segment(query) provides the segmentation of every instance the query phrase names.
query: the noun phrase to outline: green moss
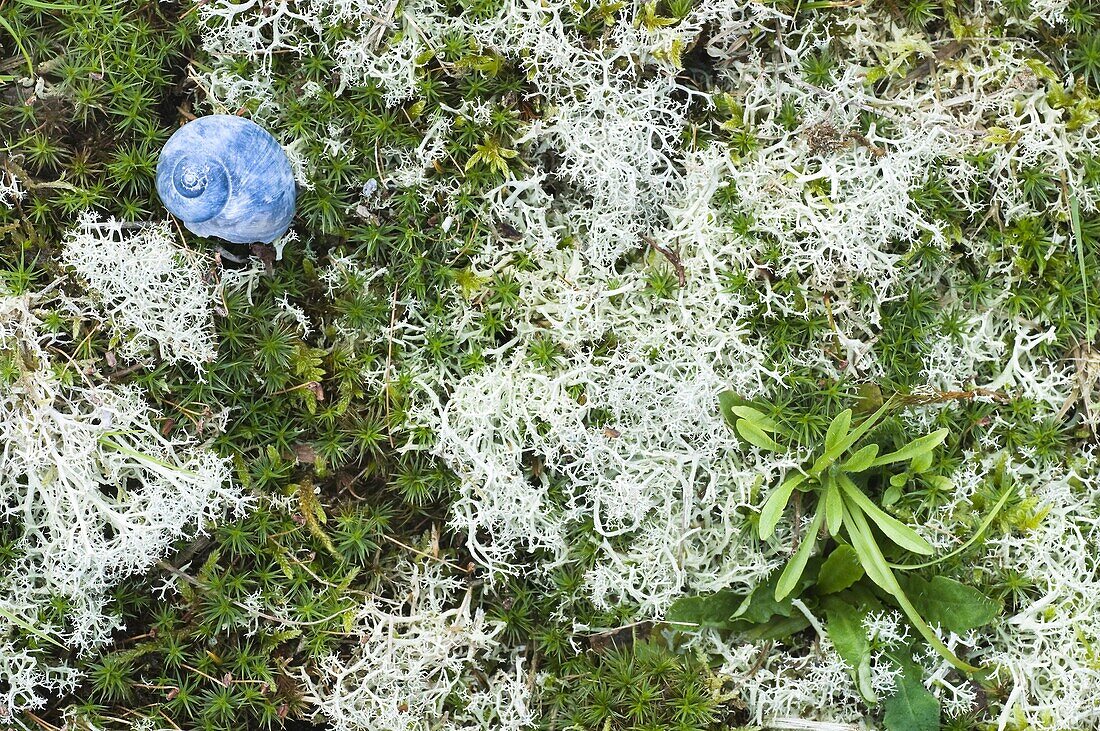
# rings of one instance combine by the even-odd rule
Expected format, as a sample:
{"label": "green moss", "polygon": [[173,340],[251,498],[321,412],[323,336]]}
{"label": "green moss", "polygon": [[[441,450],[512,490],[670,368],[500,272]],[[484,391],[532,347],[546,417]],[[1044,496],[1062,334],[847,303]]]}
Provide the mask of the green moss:
{"label": "green moss", "polygon": [[657,642],[623,636],[604,640],[613,644],[603,649],[584,652],[563,663],[561,674],[549,680],[544,691],[547,702],[543,725],[547,729],[597,728],[615,730],[661,729],[667,731],[699,731],[724,727],[719,707],[717,690],[707,669],[689,657],[678,655]]}
{"label": "green moss", "polygon": [[[277,108],[268,125],[283,142],[295,142],[308,170],[294,226],[299,236],[271,266],[249,289],[226,288],[216,324],[220,352],[205,375],[165,363],[133,371],[112,363],[112,344],[100,329],[60,311],[42,314],[48,332],[74,335],[58,347],[81,366],[62,365],[64,379],[133,384],[162,412],[165,436],[182,429],[210,437],[219,453],[232,458],[256,505],[170,556],[148,576],[129,578],[111,596],[126,628],[100,654],[77,660],[86,678],[71,698],[54,698],[40,716],[58,725],[67,710],[99,728],[121,728],[143,716],[190,729],[276,728],[305,714],[299,680],[324,654],[347,650],[346,623],[363,597],[378,589],[386,559],[445,521],[456,478],[430,451],[435,436],[406,419],[416,404],[420,358],[455,377],[476,371],[514,335],[523,289],[516,274],[536,267],[521,257],[486,277],[473,274],[472,262],[507,231],[484,216],[482,194],[525,170],[522,136],[528,123],[548,113],[521,63],[454,31],[419,61],[415,98],[391,105],[375,81],[335,93],[333,61],[323,53],[275,54],[271,64],[274,98],[245,100],[244,109]],[[727,292],[744,304],[746,338],[758,342],[779,373],[768,417],[785,419],[801,445],[819,444],[832,417],[866,391],[912,395],[938,337],[962,341],[968,317],[989,310],[1054,331],[1035,354],[1056,361],[1093,335],[1100,215],[1082,211],[1078,231],[1058,212],[1065,202],[1064,183],[1041,164],[1016,170],[1021,198],[1037,212],[1008,223],[970,213],[992,206],[991,155],[977,155],[969,191],[957,190],[940,160],[910,194],[912,206],[952,233],[953,246],[883,242],[883,251],[902,258],[903,295],[882,303],[867,326],[878,367],[853,362],[837,336],[833,303],[842,298],[869,309],[881,295],[869,281],[844,282],[845,291],[815,292],[802,272],[779,273],[788,241],[760,232],[733,184],[719,189],[712,202],[724,224],[751,253],[749,262],[726,272]],[[208,69],[196,7],[184,2],[91,0],[72,4],[0,3],[0,35],[13,30],[49,93],[7,78],[23,72],[18,48],[0,72],[0,167],[16,175],[28,195],[0,213],[0,284],[15,295],[41,288],[60,275],[56,245],[81,212],[90,208],[133,222],[166,216],[153,188],[158,149],[191,114],[211,112],[214,103],[187,81],[187,64]],[[572,559],[546,577],[517,580],[479,595],[511,644],[524,646],[547,680],[536,696],[545,729],[708,729],[724,723],[707,668],[645,636],[597,640],[575,630],[572,620],[603,628],[628,624],[631,606],[602,612],[583,600],[584,577],[596,554],[591,526],[580,525],[571,532]],[[1007,391],[986,404],[964,394],[925,394],[957,405],[940,416],[956,429],[939,469],[947,470],[988,439],[1037,461],[1062,459],[1080,444],[1081,417],[1055,418],[1046,407]],[[1031,5],[1010,0],[1000,6],[1037,57],[1075,75],[1080,84],[1049,96],[1066,121],[1090,115],[1100,81],[1100,17],[1093,2],[1071,2],[1063,29],[1028,21]],[[750,160],[770,143],[731,95],[691,106],[690,147],[721,143],[736,160]],[[387,186],[365,198],[362,185],[391,175],[375,150],[413,151],[438,117],[447,119],[440,158],[425,173],[433,190]],[[645,268],[645,293],[653,307],[674,306],[683,284],[673,259],[640,246],[620,263]],[[882,8],[902,23],[942,40],[947,23],[972,11],[966,4],[908,0]],[[588,3],[562,15],[585,43],[600,44],[627,18],[624,4]],[[827,28],[842,39],[844,3],[778,3],[796,19],[786,31]],[[802,59],[802,78],[819,87],[832,87],[843,60],[836,42]],[[526,356],[533,368],[555,371],[569,360],[569,348],[548,331],[530,340]],[[897,502],[898,513],[920,517],[945,503],[942,484],[922,482]],[[693,2],[664,0],[647,7],[639,23],[656,32],[691,14]],[[414,308],[425,320],[424,347],[407,353],[388,328]],[[1023,577],[1007,573],[987,579],[997,596],[1016,603],[1036,590]],[[780,127],[792,133],[818,112],[781,97],[774,110]],[[476,305],[477,333],[459,342],[445,324],[459,303]],[[500,9],[499,0],[454,0],[443,8],[450,15],[485,19]],[[701,44],[685,52],[683,76],[705,82],[712,71]],[[551,499],[565,499],[564,478],[531,459],[528,478],[545,481]],[[0,522],[0,562],[19,556],[16,527]],[[865,110],[856,127],[889,136],[891,119]],[[442,531],[439,551],[465,563],[462,538]],[[1087,187],[1100,188],[1100,159],[1078,160]],[[17,378],[13,353],[0,353],[0,388]],[[60,598],[43,613],[43,622],[64,623],[68,607]],[[325,147],[331,129],[339,129],[350,151],[335,154]],[[186,246],[212,254],[220,245],[182,232]],[[333,282],[321,276],[336,260],[356,263]],[[283,309],[282,301],[300,309],[312,327],[308,333]],[[330,45],[354,32],[335,23],[323,31]],[[476,119],[454,113],[468,101],[488,110]],[[1008,506],[1020,526],[1036,518],[1025,506]],[[245,78],[261,70],[245,58],[231,68]],[[993,492],[974,497],[979,514],[997,497]],[[890,424],[883,438],[903,442],[902,426]],[[782,313],[766,305],[777,294],[791,303]],[[602,427],[610,415],[593,412],[588,425]],[[993,266],[1011,270],[1011,291]],[[823,200],[830,192],[821,184],[807,191]],[[323,86],[318,94],[301,93],[307,81]],[[615,350],[614,333],[594,348]],[[246,256],[244,247],[224,246],[224,254]],[[56,650],[29,636],[44,656]],[[177,588],[153,600],[165,581]]]}

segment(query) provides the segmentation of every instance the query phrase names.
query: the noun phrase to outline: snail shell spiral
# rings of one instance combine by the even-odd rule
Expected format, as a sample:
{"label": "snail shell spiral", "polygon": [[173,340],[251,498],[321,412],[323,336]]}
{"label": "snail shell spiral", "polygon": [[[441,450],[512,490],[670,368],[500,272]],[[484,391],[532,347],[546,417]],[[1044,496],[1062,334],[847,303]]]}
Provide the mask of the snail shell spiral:
{"label": "snail shell spiral", "polygon": [[189,122],[174,133],[163,149],[157,167],[156,186],[163,205],[192,232],[201,236],[221,238],[235,243],[272,242],[286,232],[294,216],[296,189],[291,166],[283,149],[272,136],[252,121],[232,115],[212,115]]}

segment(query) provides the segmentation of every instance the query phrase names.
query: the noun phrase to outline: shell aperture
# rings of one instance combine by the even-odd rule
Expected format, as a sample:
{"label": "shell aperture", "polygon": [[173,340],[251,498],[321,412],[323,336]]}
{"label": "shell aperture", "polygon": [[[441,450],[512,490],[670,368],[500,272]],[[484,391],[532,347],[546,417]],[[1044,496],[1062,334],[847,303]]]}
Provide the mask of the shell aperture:
{"label": "shell aperture", "polygon": [[162,202],[169,211],[180,219],[188,230],[200,236],[221,238],[234,243],[272,242],[286,232],[294,216],[296,189],[292,170],[287,156],[275,138],[254,122],[234,115],[209,115],[188,123],[175,132],[163,148],[157,165],[156,186]]}

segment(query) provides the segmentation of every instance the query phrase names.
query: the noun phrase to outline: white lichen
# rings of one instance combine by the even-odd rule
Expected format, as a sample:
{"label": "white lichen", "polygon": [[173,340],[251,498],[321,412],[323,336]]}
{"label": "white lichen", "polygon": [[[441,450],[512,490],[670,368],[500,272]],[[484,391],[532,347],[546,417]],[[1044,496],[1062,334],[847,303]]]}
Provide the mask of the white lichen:
{"label": "white lichen", "polygon": [[[54,356],[55,337],[44,327],[40,317],[52,306],[80,316],[79,302],[42,295],[0,296],[0,349],[7,380],[0,389],[0,518],[15,531],[16,557],[0,568],[0,643],[16,647],[8,661],[7,713],[43,703],[42,690],[71,682],[71,671],[40,663],[30,670],[30,659],[39,655],[17,645],[19,633],[29,627],[50,640],[37,642],[48,650],[51,642],[83,652],[107,640],[119,623],[110,610],[107,593],[120,579],[147,570],[170,549],[172,542],[204,530],[208,522],[244,505],[242,495],[228,484],[229,464],[192,436],[163,436],[159,415],[134,387],[90,382]],[[40,611],[60,597],[68,606],[57,625],[42,624]]]}
{"label": "white lichen", "polygon": [[207,280],[205,263],[201,257],[180,247],[170,223],[135,227],[113,219],[105,221],[86,213],[64,239],[62,260],[74,269],[78,277],[90,290],[112,337],[112,343],[122,357],[147,363],[156,355],[169,362],[187,361],[202,370],[216,355],[213,319],[213,288]]}
{"label": "white lichen", "polygon": [[[316,677],[305,677],[310,701],[335,731],[516,731],[533,726],[529,683],[521,660],[509,660],[498,639],[502,626],[488,621],[481,610],[473,605],[471,591],[439,564],[403,562],[393,570],[396,598],[378,596],[368,599],[357,614],[353,631],[360,639],[349,657],[333,655],[321,660]],[[481,681],[476,680],[473,671],[500,662],[503,667]]]}

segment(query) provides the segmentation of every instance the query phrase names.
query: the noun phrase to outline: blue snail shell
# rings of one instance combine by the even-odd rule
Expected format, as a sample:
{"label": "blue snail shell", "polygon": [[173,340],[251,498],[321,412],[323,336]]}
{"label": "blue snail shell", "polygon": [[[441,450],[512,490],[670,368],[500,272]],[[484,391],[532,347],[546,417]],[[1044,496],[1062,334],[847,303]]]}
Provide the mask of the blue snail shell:
{"label": "blue snail shell", "polygon": [[272,242],[286,232],[294,216],[296,197],[295,181],[289,161],[278,141],[257,124],[244,118],[230,115],[210,115],[187,123],[173,134],[162,150],[156,172],[157,191],[165,207],[182,221],[187,229],[200,236],[221,238],[235,243]]}

